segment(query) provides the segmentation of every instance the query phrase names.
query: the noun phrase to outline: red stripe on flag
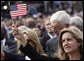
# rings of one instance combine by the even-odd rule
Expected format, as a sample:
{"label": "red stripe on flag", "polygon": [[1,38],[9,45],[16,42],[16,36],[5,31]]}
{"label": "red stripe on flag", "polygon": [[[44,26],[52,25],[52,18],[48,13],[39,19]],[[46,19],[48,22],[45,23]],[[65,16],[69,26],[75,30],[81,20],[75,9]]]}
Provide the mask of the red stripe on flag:
{"label": "red stripe on flag", "polygon": [[17,7],[18,10],[13,12],[13,11],[10,12],[11,16],[11,17],[15,17],[25,15],[27,14],[27,8],[26,3],[20,3],[22,4],[18,4]]}

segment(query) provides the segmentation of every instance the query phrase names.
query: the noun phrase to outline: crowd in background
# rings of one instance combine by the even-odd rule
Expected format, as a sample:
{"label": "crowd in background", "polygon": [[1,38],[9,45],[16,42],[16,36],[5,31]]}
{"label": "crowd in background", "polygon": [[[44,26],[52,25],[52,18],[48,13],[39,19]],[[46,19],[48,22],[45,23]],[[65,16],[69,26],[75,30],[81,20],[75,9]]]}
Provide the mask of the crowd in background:
{"label": "crowd in background", "polygon": [[[1,16],[1,47],[4,52],[12,54],[16,54],[16,55],[18,54],[23,56],[18,56],[19,58],[15,60],[29,60],[36,59],[36,58],[32,57],[29,55],[27,56],[25,52],[26,58],[23,58],[24,54],[19,50],[21,44],[18,40],[19,36],[18,38],[14,33],[14,31],[13,27],[17,27],[20,31],[19,32],[23,33],[21,34],[26,34],[29,36],[24,35],[26,40],[29,39],[28,42],[30,42],[29,44],[36,50],[38,54],[45,56],[47,56],[51,58],[56,58],[54,57],[59,56],[61,60],[69,59],[73,58],[69,55],[71,54],[67,54],[68,50],[67,49],[66,51],[67,47],[67,45],[65,49],[65,52],[63,48],[65,45],[65,44],[68,45],[68,44],[65,43],[65,40],[62,40],[63,37],[61,37],[66,35],[64,34],[68,34],[65,38],[69,37],[71,36],[67,36],[72,34],[74,38],[77,42],[74,42],[72,44],[70,44],[76,46],[74,47],[73,48],[72,50],[77,48],[79,47],[79,50],[76,50],[78,54],[80,50],[84,48],[82,48],[83,44],[83,34],[82,36],[83,32],[83,7],[82,2],[74,1],[76,2],[69,1],[71,2],[67,1],[55,1],[51,4],[54,4],[53,11],[52,9],[48,7],[49,10],[47,14],[45,14],[41,12],[39,12],[31,14],[31,12],[27,13],[31,15],[28,15],[23,17],[19,17],[13,18],[14,22],[14,23],[13,25],[12,19],[10,19],[6,17],[5,18]],[[80,58],[78,57],[80,59],[82,59],[82,50],[81,53],[77,56],[80,56]],[[74,43],[76,44],[78,41],[79,44],[80,42],[81,49],[78,44],[77,45],[74,45],[75,44]],[[6,59],[10,59],[10,57],[6,57]],[[68,47],[69,48],[71,48],[69,45]],[[39,59],[38,57],[37,55],[37,60],[38,59]],[[21,40],[25,40],[23,39],[25,38],[21,39]],[[70,39],[65,39],[68,40]],[[63,46],[62,45],[63,42]],[[33,54],[31,55],[33,56]],[[73,27],[70,27],[71,26]],[[2,58],[3,60],[3,57]]]}

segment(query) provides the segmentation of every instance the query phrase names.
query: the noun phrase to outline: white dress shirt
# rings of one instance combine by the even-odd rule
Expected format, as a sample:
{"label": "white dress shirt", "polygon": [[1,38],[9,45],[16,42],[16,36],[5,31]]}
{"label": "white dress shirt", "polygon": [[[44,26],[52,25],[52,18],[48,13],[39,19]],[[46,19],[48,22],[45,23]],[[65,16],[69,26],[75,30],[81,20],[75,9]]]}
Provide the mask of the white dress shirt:
{"label": "white dress shirt", "polygon": [[50,38],[50,39],[58,36],[56,35],[58,34],[53,35],[49,33],[48,34]]}

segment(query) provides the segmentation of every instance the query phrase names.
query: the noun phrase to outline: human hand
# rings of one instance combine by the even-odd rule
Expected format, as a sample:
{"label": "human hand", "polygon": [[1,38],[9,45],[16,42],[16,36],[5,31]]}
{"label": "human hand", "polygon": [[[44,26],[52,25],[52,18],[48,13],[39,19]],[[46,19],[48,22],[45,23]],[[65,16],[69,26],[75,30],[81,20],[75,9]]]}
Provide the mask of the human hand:
{"label": "human hand", "polygon": [[20,30],[14,25],[16,24],[12,24],[13,35],[18,39],[21,40],[23,37]]}
{"label": "human hand", "polygon": [[27,40],[26,40],[21,32],[21,30],[16,27],[15,24],[12,24],[13,35],[19,40],[17,41],[20,41],[23,46],[25,46],[27,42]]}
{"label": "human hand", "polygon": [[5,52],[4,54],[2,47],[1,50],[1,60],[3,60],[5,56]]}

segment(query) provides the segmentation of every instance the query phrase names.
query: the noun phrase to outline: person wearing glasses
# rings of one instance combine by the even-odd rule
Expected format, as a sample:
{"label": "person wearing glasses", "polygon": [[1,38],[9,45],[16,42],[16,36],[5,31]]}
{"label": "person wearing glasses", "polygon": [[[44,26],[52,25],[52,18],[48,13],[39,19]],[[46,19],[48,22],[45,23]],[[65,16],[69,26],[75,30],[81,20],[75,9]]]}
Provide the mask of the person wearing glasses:
{"label": "person wearing glasses", "polygon": [[28,40],[27,41],[24,37],[22,38],[22,36],[18,33],[17,28],[15,31],[14,29],[14,34],[18,34],[16,35],[21,36],[20,38],[21,40],[20,39],[21,44],[20,48],[21,52],[22,52],[26,55],[28,56],[33,60],[82,60],[83,58],[83,35],[81,31],[76,27],[74,26],[72,26],[68,28],[63,28],[60,32],[58,38],[59,42],[58,40],[58,56],[56,56],[53,58],[39,54],[38,53],[35,49],[34,50],[32,45],[31,47],[31,45]]}
{"label": "person wearing glasses", "polygon": [[56,13],[52,14],[50,18],[50,22],[52,27],[50,28],[53,30],[54,34],[58,35],[57,36],[53,38],[48,40],[46,43],[47,48],[46,48],[48,55],[48,56],[53,57],[55,56],[58,51],[58,37],[60,30],[61,30],[65,27],[69,27],[70,19],[70,18],[69,14],[65,11],[61,10],[63,11],[57,11]]}

